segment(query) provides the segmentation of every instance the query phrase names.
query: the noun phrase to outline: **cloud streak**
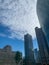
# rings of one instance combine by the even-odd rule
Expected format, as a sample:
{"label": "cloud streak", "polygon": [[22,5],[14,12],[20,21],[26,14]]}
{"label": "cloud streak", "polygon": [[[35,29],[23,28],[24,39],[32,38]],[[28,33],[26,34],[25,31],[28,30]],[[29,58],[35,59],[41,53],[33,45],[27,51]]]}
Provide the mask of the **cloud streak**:
{"label": "cloud streak", "polygon": [[3,1],[0,0],[0,23],[2,23],[4,25],[9,27],[10,29],[11,34],[10,34],[9,38],[14,38],[23,39],[24,35],[27,33],[31,34],[33,38],[33,40],[36,36],[35,37],[35,32],[34,28],[37,26],[40,27],[36,13],[36,0],[13,0],[15,1],[11,0],[1,0]]}

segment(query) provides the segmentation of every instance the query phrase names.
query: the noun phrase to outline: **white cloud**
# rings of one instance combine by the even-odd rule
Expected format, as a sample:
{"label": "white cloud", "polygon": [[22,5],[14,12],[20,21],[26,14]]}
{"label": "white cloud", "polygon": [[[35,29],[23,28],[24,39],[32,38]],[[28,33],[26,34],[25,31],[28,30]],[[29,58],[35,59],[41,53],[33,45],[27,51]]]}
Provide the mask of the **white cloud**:
{"label": "white cloud", "polygon": [[[0,3],[0,19],[1,21],[0,22],[9,27],[11,31],[11,36],[10,34],[9,38],[14,38],[23,39],[24,35],[24,34],[28,33],[32,35],[33,39],[35,38],[35,32],[34,28],[37,26],[40,27],[36,13],[36,0],[13,0],[15,1],[11,0],[3,0],[5,1],[1,3],[1,0],[0,1],[1,5]],[[2,16],[2,20],[1,18]]]}

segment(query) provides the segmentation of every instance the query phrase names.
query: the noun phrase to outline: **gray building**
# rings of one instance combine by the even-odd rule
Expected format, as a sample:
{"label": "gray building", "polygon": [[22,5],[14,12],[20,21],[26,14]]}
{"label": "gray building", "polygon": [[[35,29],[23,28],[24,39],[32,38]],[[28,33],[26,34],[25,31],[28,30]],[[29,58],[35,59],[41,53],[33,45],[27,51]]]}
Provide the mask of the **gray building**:
{"label": "gray building", "polygon": [[49,0],[37,0],[37,13],[39,20],[41,26],[43,31],[44,31],[45,34],[48,42],[48,47],[49,45]]}
{"label": "gray building", "polygon": [[24,37],[24,41],[25,49],[25,59],[26,59],[28,64],[31,65],[33,62],[34,64],[34,56],[33,49],[32,36],[28,34],[27,33]]}
{"label": "gray building", "polygon": [[41,63],[39,52],[39,50],[35,49],[34,50],[34,56],[36,63]]}
{"label": "gray building", "polygon": [[49,52],[48,45],[46,39],[46,38],[43,31],[42,32],[42,28],[35,27],[37,28],[35,28],[37,39],[39,47],[39,50],[41,62],[42,63],[44,64],[49,63]]}

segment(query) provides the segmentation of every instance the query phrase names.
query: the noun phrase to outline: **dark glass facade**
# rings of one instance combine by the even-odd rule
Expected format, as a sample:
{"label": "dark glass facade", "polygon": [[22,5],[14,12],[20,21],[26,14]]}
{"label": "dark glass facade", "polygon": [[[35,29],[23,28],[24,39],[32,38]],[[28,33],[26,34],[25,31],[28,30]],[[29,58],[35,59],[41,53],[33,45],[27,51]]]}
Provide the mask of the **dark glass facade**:
{"label": "dark glass facade", "polygon": [[32,36],[28,34],[27,33],[24,37],[24,41],[25,49],[25,59],[27,60],[28,64],[30,63],[32,65],[33,62],[34,64],[34,58],[33,49]]}
{"label": "dark glass facade", "polygon": [[41,26],[46,36],[48,43],[48,47],[49,45],[49,0],[37,0],[37,13],[39,20]]}
{"label": "dark glass facade", "polygon": [[35,27],[37,28],[35,28],[37,39],[39,47],[39,50],[41,62],[41,63],[45,64],[43,63],[49,63],[49,50],[48,45],[46,39],[46,38],[43,31],[42,32],[42,28]]}

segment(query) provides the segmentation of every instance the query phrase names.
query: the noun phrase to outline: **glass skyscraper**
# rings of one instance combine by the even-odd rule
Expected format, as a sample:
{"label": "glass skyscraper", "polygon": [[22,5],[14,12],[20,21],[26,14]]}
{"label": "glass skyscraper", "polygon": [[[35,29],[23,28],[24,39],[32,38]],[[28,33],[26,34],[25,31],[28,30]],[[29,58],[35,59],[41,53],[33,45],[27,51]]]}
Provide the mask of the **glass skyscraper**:
{"label": "glass skyscraper", "polygon": [[49,63],[49,50],[46,38],[43,31],[42,32],[42,28],[40,28],[36,27],[35,30],[36,31],[36,35],[38,43],[40,55],[41,63],[44,63],[42,64],[46,63],[45,64],[48,63]]}
{"label": "glass skyscraper", "polygon": [[24,41],[25,49],[25,58],[27,61],[28,65],[32,65],[33,62],[34,64],[34,58],[33,49],[32,36],[28,34],[27,33],[24,37]]}
{"label": "glass skyscraper", "polygon": [[49,45],[49,0],[37,0],[37,13],[39,20],[41,26],[43,31],[44,31],[45,34],[48,42],[48,47]]}

